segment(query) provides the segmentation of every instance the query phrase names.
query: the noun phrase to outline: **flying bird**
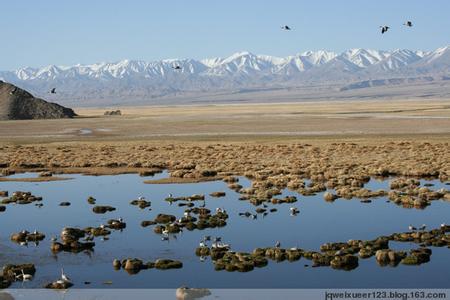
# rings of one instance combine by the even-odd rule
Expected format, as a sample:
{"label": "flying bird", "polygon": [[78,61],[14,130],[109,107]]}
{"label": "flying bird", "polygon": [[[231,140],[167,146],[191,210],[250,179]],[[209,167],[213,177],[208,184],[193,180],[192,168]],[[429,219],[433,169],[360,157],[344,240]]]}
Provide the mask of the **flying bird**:
{"label": "flying bird", "polygon": [[52,94],[56,94],[56,88],[52,88],[50,92]]}
{"label": "flying bird", "polygon": [[181,66],[177,66],[179,65],[175,66],[172,68],[176,70],[181,70],[182,69]]}
{"label": "flying bird", "polygon": [[382,35],[383,34],[389,30],[390,28],[391,27],[384,25],[386,26],[380,26],[381,30]]}
{"label": "flying bird", "polygon": [[283,30],[287,30],[288,31],[292,29],[287,25],[285,25],[280,28]]}
{"label": "flying bird", "polygon": [[407,21],[407,22],[402,25],[404,25],[408,27],[412,27],[413,25],[411,21]]}

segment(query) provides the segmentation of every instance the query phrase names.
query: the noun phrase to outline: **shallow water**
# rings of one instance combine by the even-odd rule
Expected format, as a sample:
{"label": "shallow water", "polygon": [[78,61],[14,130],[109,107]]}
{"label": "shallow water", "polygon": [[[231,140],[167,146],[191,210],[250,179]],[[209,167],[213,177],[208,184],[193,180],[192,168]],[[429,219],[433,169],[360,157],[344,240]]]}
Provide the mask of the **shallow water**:
{"label": "shallow water", "polygon": [[[38,287],[59,278],[62,265],[78,288],[175,288],[182,285],[215,288],[257,288],[384,287],[421,287],[450,288],[449,248],[432,248],[433,252],[429,263],[418,266],[378,267],[374,257],[365,260],[360,259],[358,268],[351,271],[334,270],[328,267],[304,268],[312,262],[303,258],[296,262],[269,262],[269,266],[246,273],[215,271],[211,261],[200,262],[194,251],[203,235],[221,236],[224,242],[230,243],[235,251],[251,251],[255,248],[273,246],[278,240],[284,248],[297,246],[309,250],[318,250],[322,243],[355,239],[372,239],[382,235],[406,231],[409,224],[420,225],[424,223],[430,228],[436,228],[442,223],[450,223],[450,203],[442,201],[433,201],[432,205],[423,210],[408,209],[386,202],[385,198],[374,198],[371,203],[360,203],[357,199],[349,200],[339,199],[333,203],[324,202],[321,194],[306,197],[286,190],[282,196],[295,195],[299,199],[295,204],[268,205],[279,210],[254,220],[238,216],[238,212],[254,211],[255,207],[246,201],[238,201],[239,194],[228,189],[226,184],[221,181],[191,184],[143,184],[144,178],[133,174],[109,176],[62,175],[73,180],[46,182],[0,182],[0,190],[17,191],[29,191],[44,198],[42,209],[32,205],[7,205],[7,211],[0,214],[1,233],[0,238],[0,266],[9,263],[35,263],[37,271],[33,282],[15,282],[12,287]],[[161,241],[161,236],[153,233],[153,225],[143,229],[139,224],[144,220],[153,220],[158,213],[167,213],[181,217],[185,208],[163,201],[170,192],[176,197],[197,194],[208,194],[215,191],[224,191],[228,194],[222,198],[207,197],[206,206],[212,210],[219,206],[225,208],[230,216],[224,228],[186,231],[167,241]],[[108,241],[96,240],[95,252],[90,255],[61,252],[55,255],[50,250],[50,237],[58,235],[63,227],[77,227],[98,226],[109,219],[122,217],[128,226],[123,232],[113,231]],[[115,271],[111,265],[114,258],[122,259],[134,256],[145,261],[153,261],[159,258],[177,259],[183,262],[183,269],[162,271],[154,269],[144,270],[135,275],[129,275],[123,270]],[[46,233],[46,239],[37,246],[21,246],[10,241],[10,234],[24,229]],[[85,200],[90,196],[96,197],[98,205],[110,205],[116,207],[116,211],[101,215],[92,213],[92,206]],[[139,208],[128,203],[139,196],[144,196],[152,202],[151,210]],[[389,182],[372,180],[365,186],[370,189],[387,189]],[[390,242],[392,248],[406,250],[419,247],[414,244]],[[297,216],[290,216],[289,209],[293,205],[301,210]],[[433,189],[446,188],[445,184],[435,181],[421,181],[435,183]],[[240,177],[240,183],[245,187],[251,184],[249,180]],[[70,207],[58,206],[63,201],[72,202]],[[21,174],[12,177],[32,177],[36,174]],[[152,179],[167,177],[165,173],[155,175]],[[104,285],[104,281],[112,281],[112,285]]]}

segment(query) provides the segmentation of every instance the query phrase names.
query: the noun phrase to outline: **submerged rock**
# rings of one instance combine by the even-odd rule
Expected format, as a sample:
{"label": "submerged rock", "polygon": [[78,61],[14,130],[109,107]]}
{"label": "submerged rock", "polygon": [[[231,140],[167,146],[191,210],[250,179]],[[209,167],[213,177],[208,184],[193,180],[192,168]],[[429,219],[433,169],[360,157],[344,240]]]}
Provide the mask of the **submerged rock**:
{"label": "submerged rock", "polygon": [[154,221],[157,223],[162,224],[166,224],[172,222],[176,220],[176,217],[174,215],[162,214],[158,214]]}
{"label": "submerged rock", "polygon": [[94,206],[93,208],[93,212],[97,214],[103,214],[107,212],[115,211],[117,209],[111,206]]}
{"label": "submerged rock", "polygon": [[226,193],[221,191],[217,191],[217,192],[210,193],[210,196],[213,197],[222,197],[226,196]]}
{"label": "submerged rock", "polygon": [[155,261],[155,268],[163,270],[170,269],[175,269],[182,268],[183,266],[182,262],[180,261],[168,259],[159,259]]}
{"label": "submerged rock", "polygon": [[142,227],[146,227],[157,224],[155,221],[149,220],[144,220],[146,221],[142,221],[141,224]]}

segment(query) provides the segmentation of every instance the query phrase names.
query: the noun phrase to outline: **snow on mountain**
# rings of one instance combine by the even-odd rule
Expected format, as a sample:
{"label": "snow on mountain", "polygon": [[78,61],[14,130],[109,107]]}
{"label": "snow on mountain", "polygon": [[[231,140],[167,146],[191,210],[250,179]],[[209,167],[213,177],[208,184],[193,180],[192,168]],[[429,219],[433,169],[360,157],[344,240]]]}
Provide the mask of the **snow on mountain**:
{"label": "snow on mountain", "polygon": [[290,86],[299,86],[312,83],[317,84],[338,83],[347,84],[357,81],[408,77],[438,74],[447,76],[450,72],[450,45],[429,52],[405,50],[384,51],[365,49],[350,49],[339,54],[322,50],[316,51],[309,51],[286,57],[278,57],[266,55],[257,55],[245,51],[223,58],[210,58],[201,60],[187,59],[171,59],[149,62],[134,60],[124,60],[113,63],[106,62],[93,64],[68,66],[58,66],[52,65],[40,68],[25,67],[17,70],[0,72],[0,79],[26,88],[39,95],[47,94],[50,87],[58,87],[60,97],[75,99],[84,99],[88,97],[108,97],[112,94],[116,97],[158,97],[174,93],[200,91],[220,91],[247,88]]}

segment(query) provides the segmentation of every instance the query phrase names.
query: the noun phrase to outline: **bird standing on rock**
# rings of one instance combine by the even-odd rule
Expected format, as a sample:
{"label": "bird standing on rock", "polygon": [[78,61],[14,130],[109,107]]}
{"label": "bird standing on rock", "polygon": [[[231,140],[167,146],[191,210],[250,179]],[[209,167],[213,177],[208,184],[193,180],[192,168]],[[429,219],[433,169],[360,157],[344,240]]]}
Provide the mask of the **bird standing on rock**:
{"label": "bird standing on rock", "polygon": [[71,279],[64,273],[64,269],[62,267],[61,269],[61,279],[65,282],[71,282]]}
{"label": "bird standing on rock", "polygon": [[411,225],[409,225],[408,229],[411,231],[416,231],[417,229],[417,228]]}
{"label": "bird standing on rock", "polygon": [[281,244],[278,240],[275,245],[276,248],[280,248]]}

